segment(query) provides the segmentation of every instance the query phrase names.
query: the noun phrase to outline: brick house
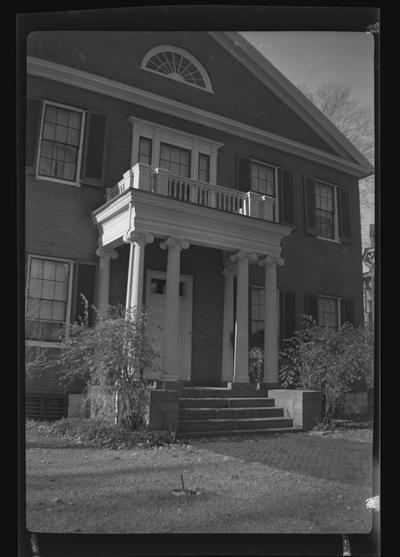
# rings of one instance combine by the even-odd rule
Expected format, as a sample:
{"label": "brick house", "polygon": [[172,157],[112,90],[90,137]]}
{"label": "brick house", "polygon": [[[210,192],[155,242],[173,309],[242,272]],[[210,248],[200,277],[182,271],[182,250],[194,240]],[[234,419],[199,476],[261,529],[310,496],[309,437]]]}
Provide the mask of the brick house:
{"label": "brick house", "polygon": [[[170,386],[178,382],[205,387],[248,384],[248,350],[256,337],[265,339],[264,380],[268,388],[278,387],[278,344],[300,326],[302,313],[310,313],[321,323],[335,325],[346,320],[363,322],[361,242],[358,180],[372,173],[372,166],[336,128],[276,69],[236,32],[160,32],[46,31],[32,33],[28,39],[26,141],[26,235],[27,307],[35,323],[26,344],[56,350],[55,335],[60,324],[79,316],[81,292],[102,311],[109,303],[153,307],[149,331],[162,357],[162,372],[158,378]],[[38,372],[25,380],[30,398],[64,394],[54,374]]]}

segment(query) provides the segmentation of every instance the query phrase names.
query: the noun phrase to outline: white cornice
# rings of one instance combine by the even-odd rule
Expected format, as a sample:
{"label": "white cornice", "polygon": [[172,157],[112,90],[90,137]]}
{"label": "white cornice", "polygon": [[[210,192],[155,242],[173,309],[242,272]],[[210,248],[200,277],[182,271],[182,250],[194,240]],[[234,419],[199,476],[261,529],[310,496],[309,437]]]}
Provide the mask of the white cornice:
{"label": "white cornice", "polygon": [[208,32],[212,37],[227,50],[285,103],[290,107],[321,137],[334,149],[345,157],[350,155],[362,166],[370,166],[373,173],[373,168],[368,161],[358,150],[318,108],[271,63],[238,32]]}
{"label": "white cornice", "polygon": [[252,126],[165,97],[119,82],[67,66],[45,60],[40,58],[28,57],[27,62],[27,70],[29,74],[38,76],[81,88],[112,97],[184,119],[262,144],[275,149],[287,152],[299,157],[311,160],[323,165],[334,168],[361,178],[369,175],[373,172],[372,167],[366,160],[364,165],[354,163],[344,159]]}
{"label": "white cornice", "polygon": [[[100,245],[110,245],[114,247],[123,241],[123,235],[127,229],[148,233],[158,237],[174,236],[184,238],[194,244],[226,250],[241,250],[255,252],[261,255],[265,254],[280,255],[282,238],[290,234],[293,229],[284,225],[183,202],[166,197],[135,189],[127,192],[114,200],[111,200],[97,209],[92,213],[93,219],[99,230],[100,238]],[[129,211],[130,204],[133,210]]]}

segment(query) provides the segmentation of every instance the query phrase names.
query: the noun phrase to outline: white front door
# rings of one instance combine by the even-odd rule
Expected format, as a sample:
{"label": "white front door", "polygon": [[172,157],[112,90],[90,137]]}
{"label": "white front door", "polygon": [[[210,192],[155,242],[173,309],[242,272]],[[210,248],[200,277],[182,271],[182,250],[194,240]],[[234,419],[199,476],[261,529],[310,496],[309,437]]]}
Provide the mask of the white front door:
{"label": "white front door", "polygon": [[[165,291],[166,293],[166,273],[161,271],[148,270],[146,274],[146,298],[145,303],[149,314],[148,329],[148,335],[152,340],[154,348],[160,356],[160,366],[162,366],[163,343],[164,337]],[[180,380],[189,381],[191,376],[191,356],[192,334],[192,277],[187,275],[180,275],[179,300],[179,315],[180,327],[177,333],[179,337],[180,356],[179,377]],[[145,372],[145,378],[152,379],[160,379],[160,373],[156,373]]]}

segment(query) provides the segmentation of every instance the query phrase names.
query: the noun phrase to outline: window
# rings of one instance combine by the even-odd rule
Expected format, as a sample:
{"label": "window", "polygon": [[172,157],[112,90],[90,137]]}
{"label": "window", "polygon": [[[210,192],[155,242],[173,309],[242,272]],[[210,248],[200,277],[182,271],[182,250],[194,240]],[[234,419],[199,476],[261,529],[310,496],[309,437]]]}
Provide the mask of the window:
{"label": "window", "polygon": [[[151,277],[150,287],[150,291],[152,294],[156,294],[165,295],[166,293],[166,279],[152,278]],[[179,287],[179,296],[181,297],[185,297],[186,295],[186,283],[181,281],[180,280]]]}
{"label": "window", "polygon": [[139,142],[139,151],[138,162],[143,163],[150,165],[151,165],[152,149],[152,140],[148,138],[142,137],[140,137]]}
{"label": "window", "polygon": [[276,169],[277,168],[269,166],[253,161],[251,163],[251,189],[263,195],[267,195],[271,197],[275,197]]}
{"label": "window", "polygon": [[323,297],[318,297],[318,324],[322,326],[327,326],[337,328],[339,323],[339,298]]}
{"label": "window", "polygon": [[350,191],[342,186],[327,183],[325,181],[306,176],[305,179],[305,218],[306,232],[326,240],[337,242],[351,242],[352,231],[351,220],[351,198]]}
{"label": "window", "polygon": [[318,182],[315,183],[315,197],[316,219],[316,230],[318,235],[326,238],[335,239],[336,237],[335,214],[336,216],[336,195],[335,188],[332,186]]}
{"label": "window", "polygon": [[210,156],[202,153],[199,153],[198,175],[198,177],[199,181],[208,182],[210,181]]}
{"label": "window", "polygon": [[142,60],[141,67],[146,70],[174,80],[213,93],[210,79],[205,69],[199,61],[192,55],[188,52],[178,47],[167,45],[163,45],[154,48],[149,51]]}
{"label": "window", "polygon": [[167,169],[173,174],[178,176],[187,177],[191,177],[191,152],[188,150],[173,146],[165,143],[161,143],[160,148],[160,167]]}
{"label": "window", "polygon": [[250,329],[250,333],[255,334],[261,330],[264,330],[265,326],[265,320],[264,316],[265,312],[265,289],[258,287],[251,287],[251,310]]}
{"label": "window", "polygon": [[59,341],[58,335],[61,326],[69,320],[71,293],[72,263],[64,260],[47,259],[32,256],[29,260],[27,287],[27,301],[26,306],[27,326],[26,335],[28,340],[45,341]]}
{"label": "window", "polygon": [[69,183],[77,183],[80,171],[83,136],[84,111],[45,101],[43,111],[37,172],[38,177],[55,179],[61,181]]}

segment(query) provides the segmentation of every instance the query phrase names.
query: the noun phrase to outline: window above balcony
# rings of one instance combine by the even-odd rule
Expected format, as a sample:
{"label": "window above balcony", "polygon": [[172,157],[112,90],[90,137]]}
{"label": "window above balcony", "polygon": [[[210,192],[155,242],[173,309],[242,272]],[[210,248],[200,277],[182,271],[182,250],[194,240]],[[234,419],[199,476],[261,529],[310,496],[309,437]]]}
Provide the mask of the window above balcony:
{"label": "window above balcony", "polygon": [[208,92],[213,94],[212,84],[207,72],[199,60],[187,51],[175,46],[167,45],[160,45],[150,50],[144,57],[141,64],[141,68],[145,70],[173,80]]}

